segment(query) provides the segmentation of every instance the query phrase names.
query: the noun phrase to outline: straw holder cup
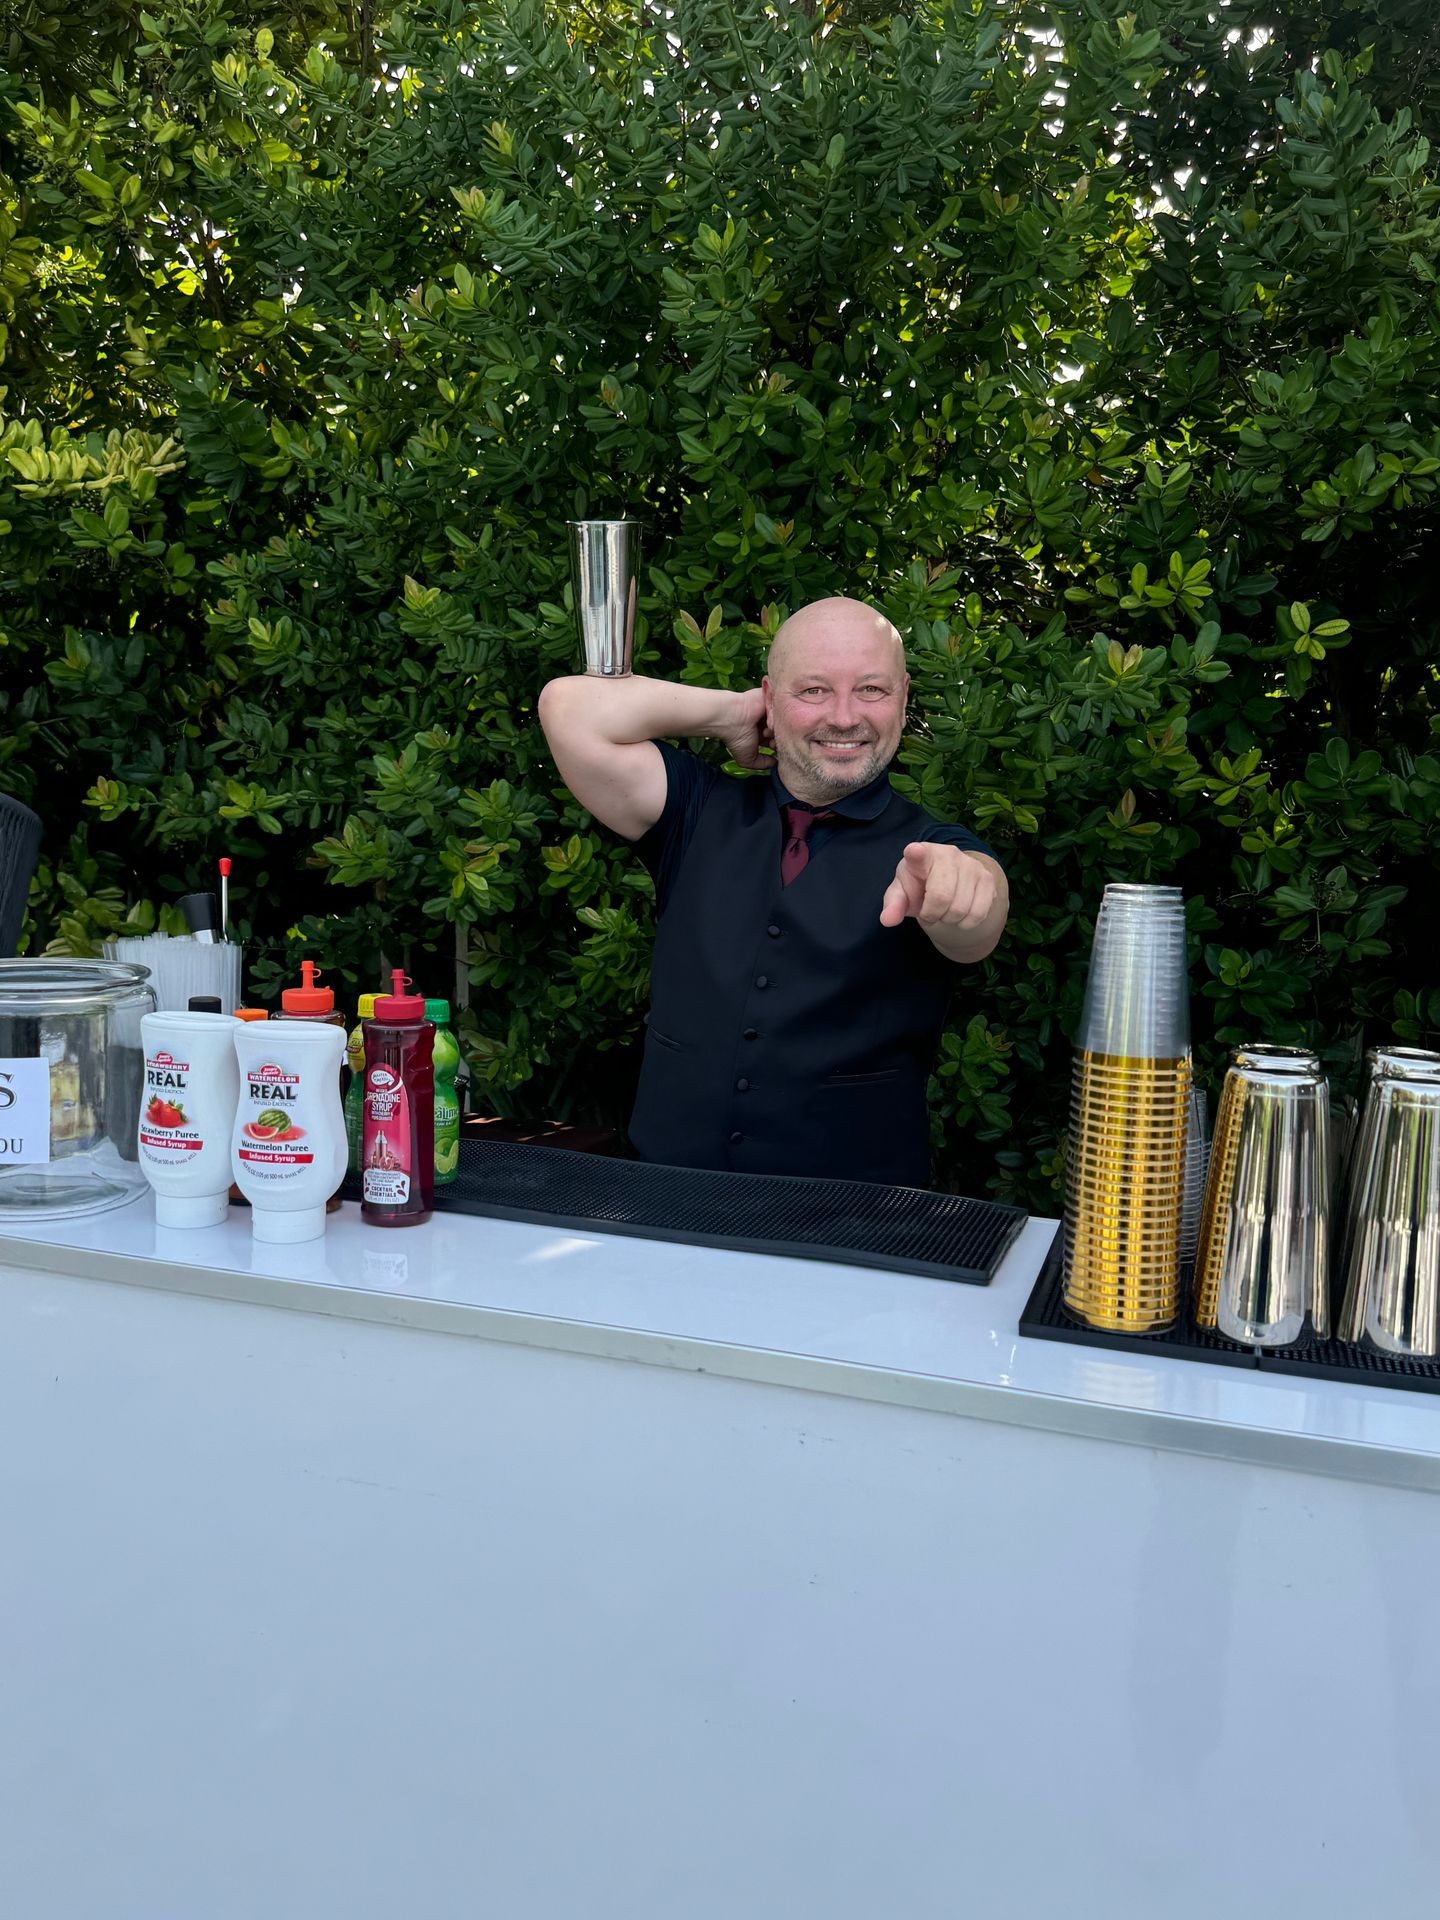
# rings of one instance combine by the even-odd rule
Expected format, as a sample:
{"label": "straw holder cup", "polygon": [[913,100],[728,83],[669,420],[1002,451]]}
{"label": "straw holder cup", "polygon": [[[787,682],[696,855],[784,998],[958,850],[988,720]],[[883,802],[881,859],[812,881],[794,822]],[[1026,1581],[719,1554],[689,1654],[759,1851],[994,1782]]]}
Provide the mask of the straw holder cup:
{"label": "straw holder cup", "polygon": [[638,590],[639,526],[633,519],[569,521],[568,528],[574,605],[583,647],[586,674],[605,677],[622,677],[631,674],[634,625]]}

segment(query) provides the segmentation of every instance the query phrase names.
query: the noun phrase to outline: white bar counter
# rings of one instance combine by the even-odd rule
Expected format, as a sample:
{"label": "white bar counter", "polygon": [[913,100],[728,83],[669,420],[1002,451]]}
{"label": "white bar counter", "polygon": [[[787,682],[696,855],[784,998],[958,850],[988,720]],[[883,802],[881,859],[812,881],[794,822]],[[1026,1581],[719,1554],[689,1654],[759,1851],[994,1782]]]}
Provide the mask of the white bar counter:
{"label": "white bar counter", "polygon": [[257,1246],[242,1208],[221,1228],[189,1233],[158,1228],[147,1196],[127,1207],[86,1219],[0,1231],[0,1259],[62,1273],[692,1370],[1102,1437],[1440,1490],[1440,1396],[1315,1380],[1019,1336],[1019,1318],[1058,1225],[1033,1218],[987,1288],[854,1267],[595,1234],[579,1235],[519,1222],[448,1213],[415,1230],[362,1226],[355,1204],[331,1217],[324,1240],[293,1248]]}
{"label": "white bar counter", "polygon": [[455,1215],[407,1231],[366,1228],[348,1205],[312,1247],[256,1248],[244,1212],[203,1233],[157,1230],[148,1198],[104,1216],[0,1232],[0,1620],[8,1653],[0,1730],[0,1911],[35,1920],[619,1919],[1178,1920],[1304,1911],[1310,1920],[1433,1915],[1440,1878],[1440,1684],[1432,1623],[1440,1565],[1440,1398],[1021,1338],[1016,1324],[1055,1227],[1031,1220],[990,1287]]}

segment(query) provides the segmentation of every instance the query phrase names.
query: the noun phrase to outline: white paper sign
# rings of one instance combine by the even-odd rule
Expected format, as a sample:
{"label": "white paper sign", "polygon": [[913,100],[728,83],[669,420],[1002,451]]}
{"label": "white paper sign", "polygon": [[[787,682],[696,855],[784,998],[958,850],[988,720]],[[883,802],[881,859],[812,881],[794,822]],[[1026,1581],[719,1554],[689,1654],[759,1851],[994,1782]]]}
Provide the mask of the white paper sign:
{"label": "white paper sign", "polygon": [[42,1164],[51,1159],[51,1090],[49,1061],[34,1058],[16,1059],[0,1058],[0,1167],[16,1164]]}

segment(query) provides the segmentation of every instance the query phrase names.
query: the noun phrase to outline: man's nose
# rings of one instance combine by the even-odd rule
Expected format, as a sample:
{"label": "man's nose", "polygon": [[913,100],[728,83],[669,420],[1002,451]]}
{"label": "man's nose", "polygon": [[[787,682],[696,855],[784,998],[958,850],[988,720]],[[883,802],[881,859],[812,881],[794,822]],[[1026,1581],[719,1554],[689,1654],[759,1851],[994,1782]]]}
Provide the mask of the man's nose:
{"label": "man's nose", "polygon": [[857,726],[861,718],[859,707],[852,694],[842,691],[833,694],[829,717],[832,726],[839,731],[849,731]]}

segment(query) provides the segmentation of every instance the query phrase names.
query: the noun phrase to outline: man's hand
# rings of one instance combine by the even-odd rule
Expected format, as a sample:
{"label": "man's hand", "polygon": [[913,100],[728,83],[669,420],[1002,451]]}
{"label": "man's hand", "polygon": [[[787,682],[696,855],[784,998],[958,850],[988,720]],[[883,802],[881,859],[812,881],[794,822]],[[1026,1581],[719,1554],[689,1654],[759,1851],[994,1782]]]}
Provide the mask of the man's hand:
{"label": "man's hand", "polygon": [[733,761],[740,766],[751,768],[767,767],[773,764],[771,752],[762,753],[761,748],[773,748],[773,739],[766,723],[766,702],[763,690],[756,688],[734,694],[735,714],[721,735]]}
{"label": "man's hand", "polygon": [[949,844],[916,841],[907,846],[884,896],[880,914],[881,925],[898,927],[906,917],[913,917],[939,950],[955,960],[978,960],[990,952],[998,940],[1008,909],[1008,899],[997,863]]}

